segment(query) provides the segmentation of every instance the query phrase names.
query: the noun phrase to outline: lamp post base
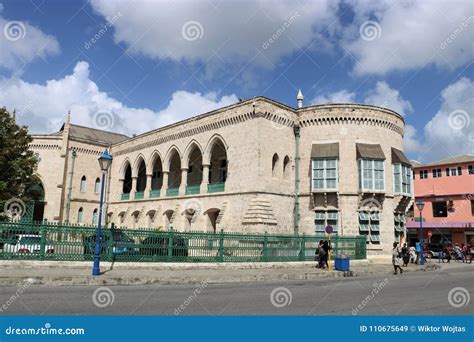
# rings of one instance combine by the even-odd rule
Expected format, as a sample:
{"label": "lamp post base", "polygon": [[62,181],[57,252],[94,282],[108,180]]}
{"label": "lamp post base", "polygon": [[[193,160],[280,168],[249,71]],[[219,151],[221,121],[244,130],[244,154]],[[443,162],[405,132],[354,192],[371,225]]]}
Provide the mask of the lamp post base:
{"label": "lamp post base", "polygon": [[93,276],[99,276],[100,274],[99,258],[98,256],[94,256],[94,263],[92,273]]}

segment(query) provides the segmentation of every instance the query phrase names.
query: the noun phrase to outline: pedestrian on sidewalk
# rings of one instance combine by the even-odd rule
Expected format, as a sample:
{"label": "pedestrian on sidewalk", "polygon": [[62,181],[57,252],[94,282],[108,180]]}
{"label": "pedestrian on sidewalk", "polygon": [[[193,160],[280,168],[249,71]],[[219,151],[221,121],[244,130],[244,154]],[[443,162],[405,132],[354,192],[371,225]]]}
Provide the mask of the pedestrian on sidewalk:
{"label": "pedestrian on sidewalk", "polygon": [[414,246],[411,246],[409,249],[410,257],[410,261],[411,263],[415,263],[416,261],[416,250]]}
{"label": "pedestrian on sidewalk", "polygon": [[396,271],[400,270],[400,274],[404,273],[403,272],[403,270],[400,266],[401,251],[400,250],[398,246],[398,242],[394,242],[393,244],[392,257],[392,263],[394,267],[394,275],[396,275],[399,273]]}
{"label": "pedestrian on sidewalk", "polygon": [[422,250],[421,244],[419,240],[417,240],[415,244],[416,255],[416,259],[415,263],[418,264],[420,263],[421,256]]}
{"label": "pedestrian on sidewalk", "polygon": [[409,263],[410,257],[409,251],[407,246],[407,242],[406,244],[405,242],[402,248],[403,266],[403,267],[407,267],[408,263]]}
{"label": "pedestrian on sidewalk", "polygon": [[323,253],[322,268],[326,268],[329,269],[328,260],[328,258],[330,250],[329,242],[326,240],[325,240],[322,247]]}
{"label": "pedestrian on sidewalk", "polygon": [[447,258],[447,263],[450,263],[451,257],[451,248],[450,244],[447,244],[444,252],[445,254],[446,260]]}
{"label": "pedestrian on sidewalk", "polygon": [[463,242],[461,245],[461,251],[463,259],[463,263],[467,263],[467,259],[468,251],[467,244],[466,246]]}
{"label": "pedestrian on sidewalk", "polygon": [[318,245],[315,251],[315,261],[317,261],[315,268],[321,268],[321,255],[320,257],[321,250],[323,246],[323,240],[320,240]]}
{"label": "pedestrian on sidewalk", "polygon": [[444,263],[444,252],[445,248],[443,244],[441,244],[441,249],[439,250],[438,257],[438,263]]}

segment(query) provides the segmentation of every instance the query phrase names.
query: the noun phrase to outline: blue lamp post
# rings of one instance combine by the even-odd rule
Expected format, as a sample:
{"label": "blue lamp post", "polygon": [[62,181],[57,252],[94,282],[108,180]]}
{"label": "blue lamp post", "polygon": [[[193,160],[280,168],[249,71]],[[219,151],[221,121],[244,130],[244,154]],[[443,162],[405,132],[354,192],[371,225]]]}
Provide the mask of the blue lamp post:
{"label": "blue lamp post", "polygon": [[95,247],[94,260],[93,268],[92,273],[93,276],[100,276],[100,251],[101,229],[101,223],[103,200],[104,190],[105,176],[112,162],[112,156],[110,156],[107,149],[103,153],[98,159],[101,171],[102,171],[102,178],[101,185],[100,200],[98,218],[98,225],[96,243]]}
{"label": "blue lamp post", "polygon": [[415,202],[420,214],[420,249],[421,247],[420,264],[423,265],[424,265],[424,247],[422,242],[423,240],[423,229],[422,220],[423,220],[422,216],[422,212],[425,205],[426,204],[422,201]]}

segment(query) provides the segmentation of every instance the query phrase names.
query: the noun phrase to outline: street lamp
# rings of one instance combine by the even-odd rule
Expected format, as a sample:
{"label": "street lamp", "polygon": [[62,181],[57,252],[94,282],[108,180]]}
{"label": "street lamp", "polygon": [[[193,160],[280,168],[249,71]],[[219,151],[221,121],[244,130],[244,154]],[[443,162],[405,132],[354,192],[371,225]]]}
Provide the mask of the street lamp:
{"label": "street lamp", "polygon": [[422,216],[422,212],[424,208],[425,204],[423,201],[422,201],[415,202],[420,214],[420,246],[421,250],[420,263],[422,265],[424,265],[424,250],[422,242],[423,240],[423,231],[422,220],[423,220]]}
{"label": "street lamp", "polygon": [[113,158],[109,154],[107,148],[103,153],[98,159],[101,171],[102,171],[102,177],[99,208],[98,219],[97,237],[96,241],[94,257],[94,261],[92,273],[93,276],[97,276],[100,275],[100,251],[101,229],[101,222],[102,212],[103,198],[105,178],[105,175],[111,164]]}

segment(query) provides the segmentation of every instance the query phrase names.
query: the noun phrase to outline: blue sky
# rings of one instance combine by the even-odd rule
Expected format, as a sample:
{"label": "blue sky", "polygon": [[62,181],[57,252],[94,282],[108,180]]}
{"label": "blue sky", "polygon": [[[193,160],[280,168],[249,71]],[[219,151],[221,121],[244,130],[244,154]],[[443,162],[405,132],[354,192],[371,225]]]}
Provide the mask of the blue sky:
{"label": "blue sky", "polygon": [[262,95],[293,106],[298,88],[302,89],[306,105],[331,102],[360,102],[388,107],[404,115],[406,121],[405,148],[411,158],[428,161],[463,153],[473,153],[474,143],[474,79],[473,70],[474,6],[468,1],[369,1],[365,0],[269,1],[115,1],[3,0],[0,7],[0,22],[3,33],[0,37],[0,104],[11,110],[16,107],[19,122],[28,125],[33,133],[49,133],[58,129],[69,109],[74,123],[131,134],[142,132],[232,103],[238,99]]}

